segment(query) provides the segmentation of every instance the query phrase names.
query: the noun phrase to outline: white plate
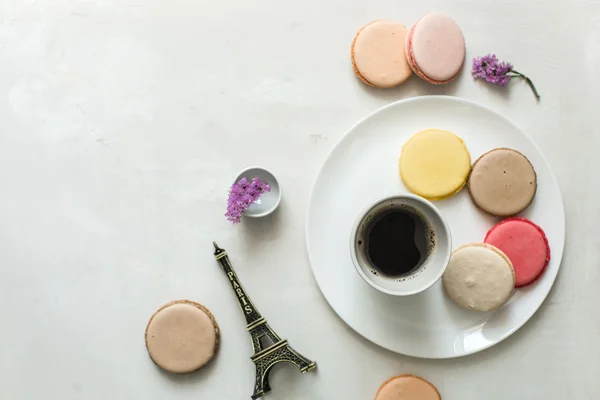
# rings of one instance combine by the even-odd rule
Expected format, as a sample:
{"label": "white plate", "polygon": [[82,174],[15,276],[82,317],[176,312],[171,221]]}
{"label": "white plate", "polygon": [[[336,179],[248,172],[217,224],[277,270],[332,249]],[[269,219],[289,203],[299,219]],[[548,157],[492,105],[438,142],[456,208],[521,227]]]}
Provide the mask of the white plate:
{"label": "white plate", "polygon": [[[443,96],[424,96],[390,104],[357,123],[334,148],[322,168],[314,185],[308,204],[306,235],[308,255],[317,282],[326,299],[341,318],[358,333],[374,343],[395,352],[422,358],[448,358],[466,355],[485,349],[501,341],[519,329],[538,309],[549,292],[558,273],[564,247],[565,221],[562,199],[558,184],[545,158],[529,137],[507,119],[488,108],[467,100]],[[518,289],[506,305],[493,313],[475,313],[460,309],[445,297],[440,281],[422,294],[406,297],[396,297],[380,293],[366,284],[354,270],[349,251],[349,237],[352,225],[360,211],[374,200],[389,194],[407,192],[398,175],[398,159],[403,143],[415,133],[428,128],[447,129],[464,139],[473,161],[485,152],[498,147],[514,148],[527,156],[537,172],[538,190],[534,201],[522,215],[540,225],[546,232],[551,247],[551,261],[540,279],[526,288]],[[454,247],[476,241],[482,241],[487,230],[500,220],[482,213],[472,204],[466,189],[449,199],[435,202],[450,225]]]}

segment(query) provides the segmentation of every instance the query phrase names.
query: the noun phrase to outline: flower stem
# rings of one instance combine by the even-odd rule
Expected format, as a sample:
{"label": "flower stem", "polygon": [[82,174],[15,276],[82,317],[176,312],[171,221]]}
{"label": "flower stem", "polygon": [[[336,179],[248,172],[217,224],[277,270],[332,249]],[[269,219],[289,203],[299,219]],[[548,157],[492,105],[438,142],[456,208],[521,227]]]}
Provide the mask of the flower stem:
{"label": "flower stem", "polygon": [[537,100],[539,101],[541,97],[540,96],[535,86],[530,78],[523,74],[517,71],[513,70],[509,71],[513,73],[516,75],[511,75],[517,77],[518,77],[525,80],[532,90]]}

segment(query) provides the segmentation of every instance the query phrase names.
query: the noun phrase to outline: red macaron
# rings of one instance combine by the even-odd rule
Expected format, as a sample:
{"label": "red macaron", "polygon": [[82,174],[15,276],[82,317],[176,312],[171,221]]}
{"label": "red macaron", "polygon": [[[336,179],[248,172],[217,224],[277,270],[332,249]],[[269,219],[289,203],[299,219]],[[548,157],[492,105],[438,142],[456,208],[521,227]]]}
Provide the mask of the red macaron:
{"label": "red macaron", "polygon": [[512,263],[515,271],[515,287],[522,287],[530,284],[540,277],[550,261],[550,250],[547,238],[544,232],[538,225],[527,219],[519,217],[515,217],[504,220],[497,224],[488,231],[484,240],[485,243],[490,244],[498,248],[505,253]]}

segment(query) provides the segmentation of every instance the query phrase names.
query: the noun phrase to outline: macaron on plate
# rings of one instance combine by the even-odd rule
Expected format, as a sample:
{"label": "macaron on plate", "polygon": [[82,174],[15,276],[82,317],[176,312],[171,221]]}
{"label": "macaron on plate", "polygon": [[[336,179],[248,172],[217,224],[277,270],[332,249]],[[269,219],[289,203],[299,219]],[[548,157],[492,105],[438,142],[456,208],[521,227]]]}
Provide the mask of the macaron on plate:
{"label": "macaron on plate", "polygon": [[[422,358],[453,358],[477,352],[499,343],[524,325],[541,305],[551,289],[559,270],[565,240],[565,215],[560,190],[550,166],[531,138],[503,116],[488,108],[468,100],[444,96],[423,96],[393,103],[360,120],[335,146],[326,160],[314,184],[308,204],[306,227],[306,243],[311,266],[320,289],[335,312],[354,330],[369,340],[391,351]],[[402,193],[413,193],[432,201],[449,225],[454,251],[444,277],[430,288],[416,295],[397,297],[382,293],[367,285],[355,271],[350,254],[349,239],[353,224],[365,206],[379,198]],[[414,52],[422,73],[439,81],[447,79],[426,68],[417,43],[407,45],[406,52]],[[433,21],[420,21],[415,24],[412,40],[421,40],[417,31]],[[404,32],[401,26],[380,26]],[[361,65],[360,70],[368,76],[368,71]],[[452,29],[452,21],[446,21],[448,29]]]}

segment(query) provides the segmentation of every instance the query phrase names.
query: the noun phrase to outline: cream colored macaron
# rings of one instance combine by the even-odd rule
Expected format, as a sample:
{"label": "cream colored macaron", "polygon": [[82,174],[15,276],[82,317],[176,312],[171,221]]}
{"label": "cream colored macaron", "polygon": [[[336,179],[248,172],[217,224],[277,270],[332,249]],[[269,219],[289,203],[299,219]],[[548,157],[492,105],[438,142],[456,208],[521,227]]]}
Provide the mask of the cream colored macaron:
{"label": "cream colored macaron", "polygon": [[399,162],[399,167],[401,179],[409,190],[414,193],[430,200],[440,200],[451,196],[458,192],[465,184],[471,168],[470,163],[470,155],[462,139],[448,131],[436,129],[429,129],[417,133],[408,140],[403,146]]}
{"label": "cream colored macaron", "polygon": [[470,310],[485,312],[494,310],[502,306],[511,297],[515,284],[515,273],[511,262],[505,254],[495,247],[484,243],[473,243],[461,247],[454,251],[442,279],[444,288],[450,299],[463,308]]}
{"label": "cream colored macaron", "polygon": [[441,396],[434,385],[422,378],[412,375],[400,375],[389,379],[381,385],[376,394],[375,400],[441,400]]}
{"label": "cream colored macaron", "polygon": [[145,336],[147,350],[154,363],[161,368],[172,373],[188,373],[200,369],[213,359],[217,351],[220,337],[217,323],[210,311],[200,304],[186,300],[179,300],[167,304],[159,309],[151,318],[147,326]]}
{"label": "cream colored macaron", "polygon": [[369,85],[381,88],[388,88],[396,86],[402,83],[410,77],[412,72],[405,55],[405,41],[407,33],[406,27],[398,22],[379,20],[370,23],[365,26],[356,34],[351,47],[351,58],[354,71],[361,80]]}

